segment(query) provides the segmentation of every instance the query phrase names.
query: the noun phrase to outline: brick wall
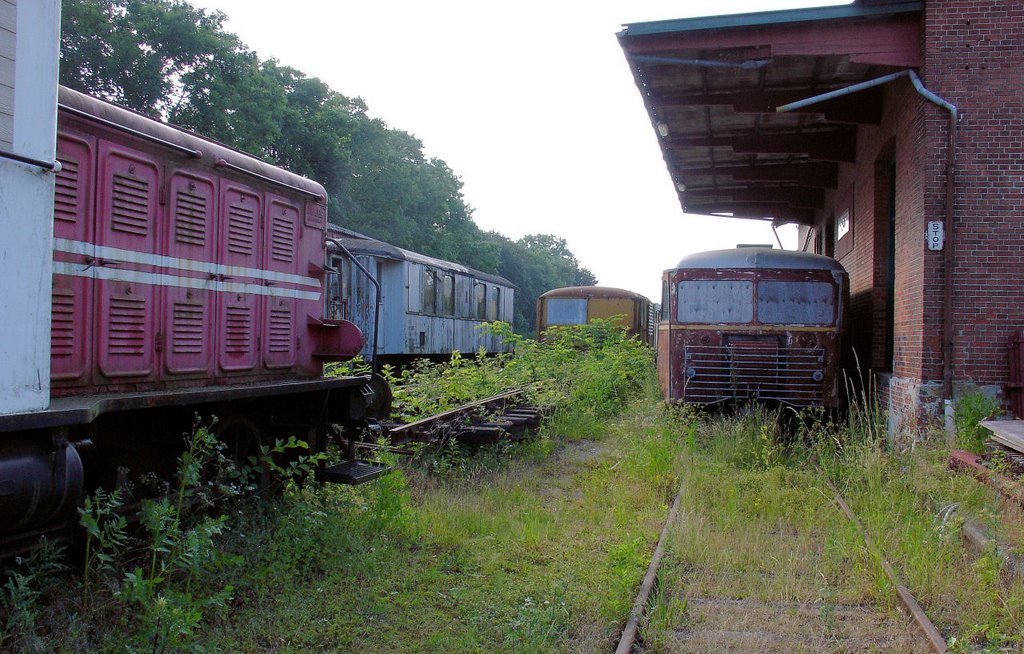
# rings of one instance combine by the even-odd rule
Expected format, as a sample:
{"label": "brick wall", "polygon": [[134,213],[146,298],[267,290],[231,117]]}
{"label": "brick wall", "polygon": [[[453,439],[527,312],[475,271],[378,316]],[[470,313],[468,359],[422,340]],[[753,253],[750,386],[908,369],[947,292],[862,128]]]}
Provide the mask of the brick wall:
{"label": "brick wall", "polygon": [[[1007,342],[1012,332],[1024,326],[1024,72],[1024,4],[1018,0],[928,0],[924,15],[922,80],[926,87],[961,108],[956,156],[954,299],[954,383],[957,393],[980,387],[992,393],[1007,382]],[[882,124],[859,127],[857,163],[841,165],[838,189],[828,196],[828,205],[837,210],[846,195],[853,194],[853,249],[841,259],[851,278],[851,339],[863,367],[887,370],[885,335],[889,319],[887,306],[889,161],[896,161],[894,344],[892,374],[882,378],[892,385],[883,393],[894,412],[894,426],[923,423],[941,408],[944,253],[926,250],[925,223],[945,218],[946,157],[949,133],[949,112],[917,95],[908,80],[886,84]]]}
{"label": "brick wall", "polygon": [[[925,11],[925,55],[922,76],[927,86],[958,106],[962,115],[958,128],[955,210],[956,220],[954,276],[954,378],[958,385],[973,383],[983,387],[1007,383],[1007,342],[1012,332],[1024,325],[1024,92],[1024,6],[1020,0],[996,0],[981,3],[969,0],[928,0]],[[941,204],[942,173],[937,163],[945,153],[946,117],[939,112],[929,112],[925,128],[929,151],[934,152],[927,170],[928,194]]]}

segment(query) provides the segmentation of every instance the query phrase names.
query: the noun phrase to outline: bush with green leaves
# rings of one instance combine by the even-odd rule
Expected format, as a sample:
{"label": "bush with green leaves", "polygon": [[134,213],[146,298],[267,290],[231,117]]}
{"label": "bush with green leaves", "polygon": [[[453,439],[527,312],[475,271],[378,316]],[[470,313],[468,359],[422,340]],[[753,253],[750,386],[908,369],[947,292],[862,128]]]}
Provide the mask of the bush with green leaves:
{"label": "bush with green leaves", "polygon": [[600,419],[615,415],[628,401],[639,393],[653,388],[653,353],[649,346],[629,336],[615,320],[592,320],[589,324],[562,326],[548,330],[542,342],[515,334],[507,323],[497,322],[481,326],[513,348],[511,352],[468,358],[456,351],[445,364],[433,364],[423,361],[389,378],[394,391],[396,414],[411,419],[423,417],[512,389],[522,389],[530,402],[547,406],[572,415]]}
{"label": "bush with green leaves", "polygon": [[1000,407],[998,401],[979,393],[965,394],[957,400],[955,404],[954,414],[957,442],[961,448],[976,453],[982,453],[984,449],[984,443],[989,437],[989,431],[979,425],[980,421],[992,418],[999,412]]}

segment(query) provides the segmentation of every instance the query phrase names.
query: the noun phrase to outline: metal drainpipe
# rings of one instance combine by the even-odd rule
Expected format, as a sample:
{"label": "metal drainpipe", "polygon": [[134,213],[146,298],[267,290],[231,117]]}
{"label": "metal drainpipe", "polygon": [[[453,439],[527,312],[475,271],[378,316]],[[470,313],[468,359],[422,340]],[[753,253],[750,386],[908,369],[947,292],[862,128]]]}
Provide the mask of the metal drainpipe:
{"label": "metal drainpipe", "polygon": [[904,76],[909,78],[916,92],[928,100],[949,112],[949,139],[946,163],[944,271],[943,360],[943,390],[946,413],[946,428],[950,429],[953,393],[953,358],[954,348],[953,325],[953,291],[954,240],[955,154],[957,127],[959,114],[956,106],[925,88],[914,70],[907,69],[899,72],[777,107],[775,112],[786,112],[883,84]]}

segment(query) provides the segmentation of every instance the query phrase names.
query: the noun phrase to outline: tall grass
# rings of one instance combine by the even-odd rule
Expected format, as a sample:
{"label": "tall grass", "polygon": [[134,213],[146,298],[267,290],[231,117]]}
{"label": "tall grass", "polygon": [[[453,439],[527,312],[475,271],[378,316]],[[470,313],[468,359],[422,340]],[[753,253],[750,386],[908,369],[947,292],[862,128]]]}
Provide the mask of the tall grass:
{"label": "tall grass", "polygon": [[[141,529],[125,525],[116,494],[96,493],[81,512],[90,545],[79,573],[15,566],[1,570],[0,651],[195,651],[348,649],[352,651],[466,651],[483,648],[511,651],[543,651],[574,637],[599,587],[630,577],[644,547],[633,504],[664,495],[673,482],[671,434],[648,424],[641,439],[625,440],[621,472],[583,462],[569,466],[581,476],[560,477],[563,464],[552,458],[557,443],[589,435],[606,438],[615,415],[653,387],[650,350],[607,322],[562,331],[544,345],[512,335],[505,324],[488,327],[514,343],[516,352],[470,360],[456,354],[444,365],[422,364],[400,374],[390,371],[398,409],[409,417],[421,416],[512,388],[527,388],[529,401],[552,407],[553,419],[538,440],[515,445],[500,444],[470,453],[453,444],[415,464],[390,460],[396,470],[371,484],[354,488],[317,484],[300,476],[307,459],[289,457],[294,478],[269,504],[246,492],[251,485],[244,479],[275,463],[270,448],[242,466],[232,466],[206,426],[188,436],[176,479],[162,483],[175,492],[146,502]],[[579,516],[598,525],[589,535],[561,512],[573,508],[543,491],[551,477],[567,485],[581,483]],[[596,638],[607,638],[618,605],[628,594],[624,586],[595,610],[607,624]],[[633,531],[624,541],[604,542],[625,524]],[[594,580],[586,593],[574,590],[583,577]],[[610,493],[623,497],[606,513]],[[562,558],[575,547],[584,548],[577,557]]]}

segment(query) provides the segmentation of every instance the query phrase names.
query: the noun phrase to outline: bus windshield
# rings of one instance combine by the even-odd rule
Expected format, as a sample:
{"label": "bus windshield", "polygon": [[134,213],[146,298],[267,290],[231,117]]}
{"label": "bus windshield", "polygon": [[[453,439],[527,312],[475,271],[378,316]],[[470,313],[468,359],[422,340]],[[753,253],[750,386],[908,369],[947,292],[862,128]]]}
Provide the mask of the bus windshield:
{"label": "bus windshield", "polygon": [[748,280],[689,280],[679,282],[677,296],[677,321],[684,323],[710,324],[721,323],[747,324],[753,321],[753,282]]}
{"label": "bus windshield", "polygon": [[763,324],[814,325],[831,325],[834,320],[834,286],[826,282],[784,281],[759,281],[757,293],[757,307],[758,321]]}

